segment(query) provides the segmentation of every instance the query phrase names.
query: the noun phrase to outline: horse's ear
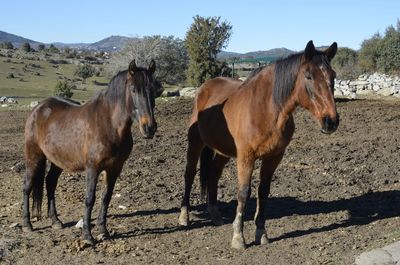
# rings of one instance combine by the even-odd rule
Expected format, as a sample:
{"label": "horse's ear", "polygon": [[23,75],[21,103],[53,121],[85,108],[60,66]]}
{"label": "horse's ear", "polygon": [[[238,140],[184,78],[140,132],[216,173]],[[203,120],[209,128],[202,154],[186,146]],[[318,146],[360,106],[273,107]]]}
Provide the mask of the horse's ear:
{"label": "horse's ear", "polygon": [[156,64],[154,60],[152,59],[149,66],[148,70],[149,70],[151,74],[155,74],[154,73],[156,69]]}
{"label": "horse's ear", "polygon": [[132,75],[134,74],[137,69],[136,63],[134,58],[129,65],[129,74]]}
{"label": "horse's ear", "polygon": [[335,55],[337,51],[338,47],[336,42],[333,42],[333,43],[330,47],[325,50],[325,53],[329,60],[330,61],[332,60]]}
{"label": "horse's ear", "polygon": [[315,52],[315,47],[312,40],[311,40],[307,43],[304,54],[305,58],[307,61],[311,60]]}

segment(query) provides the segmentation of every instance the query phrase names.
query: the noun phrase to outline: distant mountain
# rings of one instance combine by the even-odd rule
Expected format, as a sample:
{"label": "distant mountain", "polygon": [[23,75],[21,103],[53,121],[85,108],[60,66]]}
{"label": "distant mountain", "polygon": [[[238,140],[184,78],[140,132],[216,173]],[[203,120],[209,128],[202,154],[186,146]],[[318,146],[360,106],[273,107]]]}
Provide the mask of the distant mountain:
{"label": "distant mountain", "polygon": [[14,47],[19,47],[24,43],[26,42],[30,44],[32,46],[30,47],[36,48],[37,46],[38,45],[42,43],[36,41],[21,37],[21,36],[16,35],[2,31],[0,31],[0,43],[6,42],[10,42],[12,43]]}
{"label": "distant mountain", "polygon": [[107,38],[106,38],[94,43],[90,44],[89,47],[90,49],[106,51],[113,51],[122,49],[126,43],[128,41],[135,38],[131,38],[122,36],[111,36]]}
{"label": "distant mountain", "polygon": [[[85,49],[99,51],[117,51],[122,49],[128,40],[134,39],[136,38],[132,38],[123,36],[111,36],[96,42],[92,43],[65,43],[57,42],[51,43],[59,48],[69,47],[76,49]],[[236,57],[243,61],[251,61],[264,60],[269,61],[278,59],[289,55],[296,52],[285,48],[277,48],[273,49],[260,51],[255,51],[244,53],[238,53],[234,52],[222,51],[218,54],[217,59],[227,59],[231,58]],[[11,41],[15,47],[19,47],[25,42],[31,43],[31,46],[35,48],[40,42],[35,41],[31,40],[12,34],[6,32],[0,31],[0,43],[6,41]],[[322,46],[317,48],[321,49],[329,46]]]}
{"label": "distant mountain", "polygon": [[227,59],[231,58],[236,57],[243,60],[243,59],[247,59],[268,58],[274,58],[276,59],[286,57],[291,54],[295,53],[296,52],[285,48],[276,48],[272,49],[263,51],[258,51],[243,53],[238,53],[222,51],[216,56],[220,59]]}

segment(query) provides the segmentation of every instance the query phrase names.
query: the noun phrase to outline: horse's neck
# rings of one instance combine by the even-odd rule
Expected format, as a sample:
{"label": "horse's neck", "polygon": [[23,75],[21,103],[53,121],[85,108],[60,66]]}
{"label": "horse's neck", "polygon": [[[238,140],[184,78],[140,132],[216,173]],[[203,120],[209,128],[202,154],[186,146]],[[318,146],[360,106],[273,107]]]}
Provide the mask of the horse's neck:
{"label": "horse's neck", "polygon": [[129,130],[132,123],[132,117],[133,103],[131,97],[129,102],[126,96],[126,92],[124,92],[122,97],[112,98],[106,93],[99,99],[99,105],[103,105],[104,109],[108,111],[102,115],[107,115],[110,121],[112,127],[117,131],[119,135],[128,128]]}
{"label": "horse's neck", "polygon": [[259,111],[262,116],[265,117],[266,122],[265,126],[271,129],[274,129],[280,131],[284,131],[286,127],[288,121],[292,119],[292,114],[296,107],[296,103],[295,98],[291,96],[279,107],[274,101],[273,95],[274,83],[274,66],[269,66],[263,70],[249,82],[248,88],[248,93],[253,94],[249,97],[253,98],[252,103],[255,111]]}

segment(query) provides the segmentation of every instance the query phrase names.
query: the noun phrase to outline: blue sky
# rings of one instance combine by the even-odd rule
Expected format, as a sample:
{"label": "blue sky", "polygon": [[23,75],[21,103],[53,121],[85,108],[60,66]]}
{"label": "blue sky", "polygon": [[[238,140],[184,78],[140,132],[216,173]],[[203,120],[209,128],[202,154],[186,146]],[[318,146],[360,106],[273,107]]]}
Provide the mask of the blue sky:
{"label": "blue sky", "polygon": [[253,0],[240,1],[230,0],[203,0],[199,1],[183,0],[144,0],[140,1],[130,0],[96,1],[88,0],[48,1],[20,0],[18,1],[2,1],[1,5],[0,26],[1,30],[45,43],[56,42],[74,43],[79,42],[95,42],[111,35],[119,35],[137,37],[149,35],[172,35],[183,39],[195,15],[208,16],[219,16],[233,25],[233,34],[225,51],[245,52],[283,47],[298,51],[304,49],[307,41],[312,39],[315,45],[330,45],[334,40],[341,46],[358,49],[363,40],[378,32],[383,33],[387,26],[396,24],[400,16],[400,0],[353,0],[320,1],[316,0],[277,0],[273,1]]}

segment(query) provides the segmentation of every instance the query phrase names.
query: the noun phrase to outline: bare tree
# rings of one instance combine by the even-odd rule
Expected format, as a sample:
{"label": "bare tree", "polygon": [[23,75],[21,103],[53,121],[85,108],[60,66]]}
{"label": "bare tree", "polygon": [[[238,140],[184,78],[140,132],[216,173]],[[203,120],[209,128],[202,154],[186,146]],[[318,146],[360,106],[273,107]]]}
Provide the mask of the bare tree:
{"label": "bare tree", "polygon": [[152,58],[156,61],[157,67],[156,76],[161,82],[165,82],[173,84],[180,83],[185,80],[185,71],[187,67],[188,58],[185,46],[183,41],[172,36],[167,37],[163,37],[156,35],[158,36],[148,36],[141,38],[135,38],[128,41],[123,49],[119,52],[113,55],[110,61],[109,69],[111,74],[115,74],[116,72],[124,70],[132,59],[135,59],[138,65],[148,65]]}

